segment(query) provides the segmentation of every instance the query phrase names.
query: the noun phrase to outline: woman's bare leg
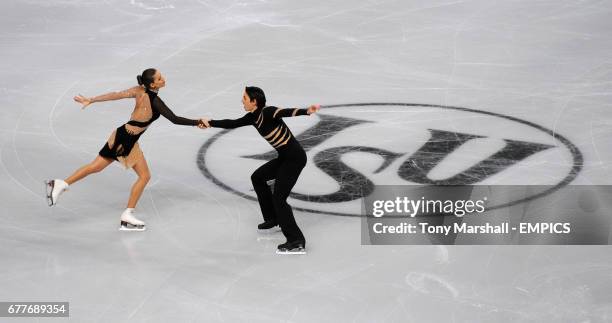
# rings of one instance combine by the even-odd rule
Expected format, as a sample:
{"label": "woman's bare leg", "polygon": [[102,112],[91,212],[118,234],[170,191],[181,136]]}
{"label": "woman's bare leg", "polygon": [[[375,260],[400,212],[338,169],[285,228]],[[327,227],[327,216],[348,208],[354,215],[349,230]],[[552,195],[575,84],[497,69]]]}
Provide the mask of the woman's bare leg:
{"label": "woman's bare leg", "polygon": [[150,179],[151,175],[145,158],[144,156],[136,162],[133,168],[136,173],[138,177],[137,181],[133,184],[128,202],[127,208],[135,208],[136,205],[143,192],[146,185]]}
{"label": "woman's bare leg", "polygon": [[68,184],[71,185],[76,182],[91,174],[96,173],[101,171],[114,161],[109,158],[105,158],[98,155],[92,162],[88,164],[83,166],[77,170],[64,181]]}

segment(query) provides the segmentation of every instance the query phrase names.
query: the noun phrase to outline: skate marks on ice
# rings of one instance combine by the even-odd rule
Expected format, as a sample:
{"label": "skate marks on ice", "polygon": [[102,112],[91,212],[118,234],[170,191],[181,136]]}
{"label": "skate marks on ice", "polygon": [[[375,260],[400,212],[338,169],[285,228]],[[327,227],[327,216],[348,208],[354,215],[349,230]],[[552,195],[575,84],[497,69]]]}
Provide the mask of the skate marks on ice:
{"label": "skate marks on ice", "polygon": [[605,274],[612,266],[595,261],[591,262],[574,263],[557,250],[552,252],[547,248],[536,247],[525,250],[529,256],[519,259],[514,256],[504,259],[511,254],[510,249],[504,247],[484,248],[475,252],[489,255],[478,260],[470,268],[462,266],[471,260],[461,257],[471,253],[469,250],[454,247],[454,256],[449,267],[438,267],[429,271],[409,271],[405,277],[405,283],[408,289],[417,295],[406,295],[402,297],[406,302],[415,300],[418,296],[438,299],[438,306],[451,306],[456,309],[463,308],[479,313],[480,320],[486,321],[490,319],[521,322],[550,321],[603,322],[612,310],[611,297],[606,291],[612,286],[612,279]]}
{"label": "skate marks on ice", "polygon": [[411,272],[406,275],[405,279],[405,283],[410,287],[416,291],[421,293],[428,294],[432,294],[436,295],[440,297],[449,296],[453,298],[457,298],[459,296],[459,292],[448,282],[442,278],[433,274],[420,272]]}

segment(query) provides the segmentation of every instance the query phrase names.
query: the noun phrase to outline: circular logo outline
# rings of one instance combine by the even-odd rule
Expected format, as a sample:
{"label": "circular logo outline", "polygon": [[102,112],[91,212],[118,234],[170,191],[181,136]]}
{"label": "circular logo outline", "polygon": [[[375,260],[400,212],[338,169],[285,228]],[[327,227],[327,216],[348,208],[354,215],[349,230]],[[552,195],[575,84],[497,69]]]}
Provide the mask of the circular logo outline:
{"label": "circular logo outline", "polygon": [[[573,143],[563,136],[551,130],[532,122],[494,112],[484,111],[468,108],[451,106],[428,104],[406,103],[379,103],[356,103],[325,105],[321,105],[322,108],[327,109],[345,107],[384,106],[419,107],[447,109],[474,113],[488,115],[505,119],[526,125],[541,131],[551,136],[565,145],[572,154],[573,164],[571,169],[567,176],[558,183],[545,191],[535,194],[531,196],[502,204],[489,207],[486,210],[493,210],[511,206],[531,201],[553,193],[574,180],[582,169],[584,160],[581,152]],[[223,189],[234,194],[249,200],[257,201],[257,198],[236,190],[224,183],[212,174],[206,165],[205,157],[208,149],[213,143],[233,129],[224,129],[211,137],[198,149],[197,162],[198,167],[204,176]],[[293,209],[310,213],[354,217],[361,217],[364,215],[346,213],[325,211],[299,207],[292,207]]]}

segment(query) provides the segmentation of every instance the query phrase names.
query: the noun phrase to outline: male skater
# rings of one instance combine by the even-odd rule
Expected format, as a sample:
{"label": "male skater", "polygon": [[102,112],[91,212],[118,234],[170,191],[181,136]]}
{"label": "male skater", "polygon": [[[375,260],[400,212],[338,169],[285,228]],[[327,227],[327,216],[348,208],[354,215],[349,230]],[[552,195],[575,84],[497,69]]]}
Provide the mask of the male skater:
{"label": "male skater", "polygon": [[[291,206],[287,203],[287,199],[300,174],[306,163],[306,153],[281,118],[312,114],[320,110],[320,105],[312,105],[307,109],[282,109],[272,106],[266,106],[266,99],[263,90],[257,87],[246,87],[243,96],[242,101],[244,108],[247,112],[243,117],[233,120],[214,120],[202,119],[203,123],[200,127],[215,127],[228,129],[251,125],[255,127],[259,133],[278,153],[278,157],[269,161],[260,167],[252,174],[251,179],[263,214],[264,222],[258,225],[259,230],[269,230],[279,225],[287,241],[278,245],[277,254],[305,254],[305,239],[295,220]],[[267,180],[275,180],[273,193],[267,184]]]}

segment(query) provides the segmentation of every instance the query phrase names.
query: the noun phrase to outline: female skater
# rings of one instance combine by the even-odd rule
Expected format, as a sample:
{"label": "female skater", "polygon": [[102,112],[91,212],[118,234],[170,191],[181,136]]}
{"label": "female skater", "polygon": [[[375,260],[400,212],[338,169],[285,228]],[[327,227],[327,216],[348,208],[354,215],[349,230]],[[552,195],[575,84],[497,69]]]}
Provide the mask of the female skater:
{"label": "female skater", "polygon": [[146,229],[144,222],[136,218],[133,214],[134,209],[146,185],[150,178],[150,174],[147,163],[137,141],[147,127],[162,115],[174,124],[196,126],[200,124],[201,120],[188,119],[177,116],[170,110],[158,96],[158,90],[165,86],[165,79],[158,70],[150,68],[144,71],[137,78],[139,85],[123,91],[110,93],[90,98],[79,95],[74,97],[75,101],[81,104],[83,109],[93,103],[98,102],[131,98],[135,98],[135,107],[128,122],[115,130],[100,151],[98,156],[90,163],[78,169],[70,176],[64,180],[58,179],[47,181],[47,197],[50,206],[55,205],[61,193],[74,183],[93,173],[100,172],[115,160],[120,162],[127,168],[133,168],[138,176],[137,181],[133,184],[126,209],[120,217],[120,230],[137,231],[142,231]]}
{"label": "female skater", "polygon": [[[243,96],[242,101],[244,108],[247,112],[243,117],[235,120],[213,120],[203,119],[203,127],[235,128],[248,125],[254,126],[262,137],[278,151],[278,158],[269,161],[260,167],[252,174],[251,178],[260,206],[264,220],[257,228],[261,230],[271,229],[279,225],[288,242],[278,245],[277,254],[305,254],[305,239],[295,220],[291,207],[287,202],[288,197],[306,163],[306,153],[281,118],[312,114],[320,110],[320,105],[313,105],[306,109],[281,109],[271,106],[267,106],[264,91],[257,87],[246,87]],[[267,183],[271,179],[275,180],[273,193]]]}

